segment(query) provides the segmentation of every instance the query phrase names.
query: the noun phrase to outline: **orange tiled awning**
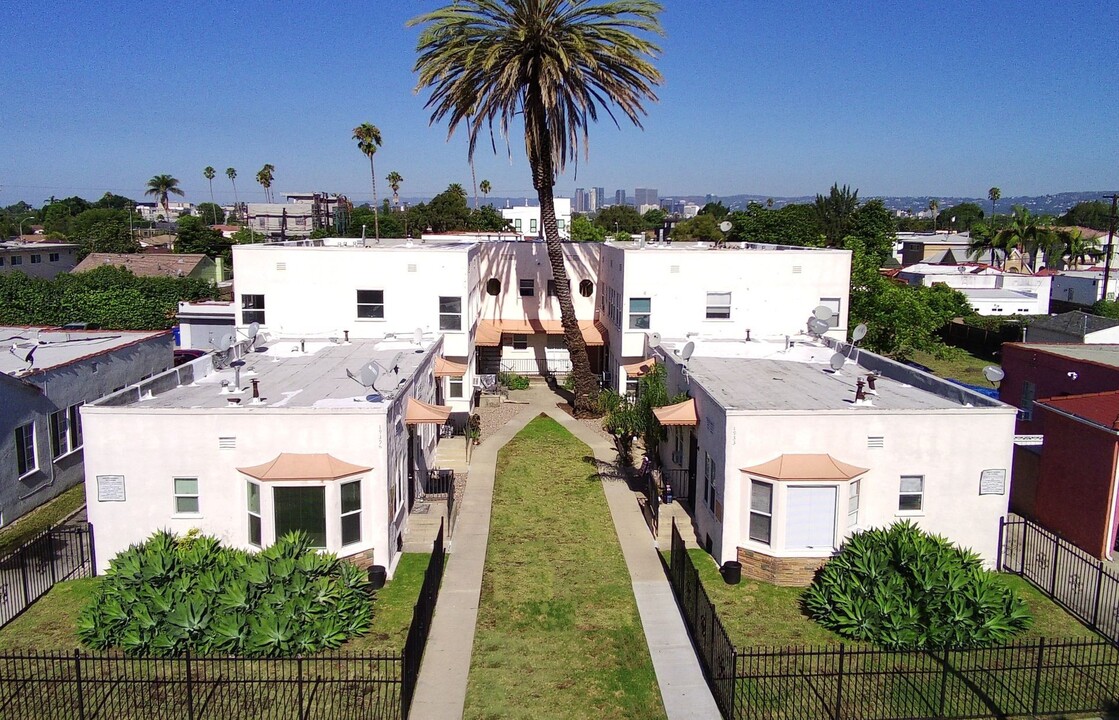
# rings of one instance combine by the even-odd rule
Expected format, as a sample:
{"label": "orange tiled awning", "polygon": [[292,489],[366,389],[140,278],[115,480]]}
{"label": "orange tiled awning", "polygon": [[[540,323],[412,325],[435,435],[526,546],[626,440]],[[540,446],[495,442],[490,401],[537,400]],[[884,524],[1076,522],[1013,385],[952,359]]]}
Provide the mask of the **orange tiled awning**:
{"label": "orange tiled awning", "polygon": [[463,377],[466,373],[468,367],[464,364],[456,363],[441,357],[436,357],[434,364],[434,376],[438,378],[447,377]]}
{"label": "orange tiled awning", "polygon": [[638,362],[622,366],[622,368],[628,376],[641,376],[649,372],[656,363],[656,358],[649,358]]}
{"label": "orange tiled awning", "polygon": [[827,454],[784,454],[770,461],[751,467],[741,469],[741,471],[775,480],[849,480],[866,473],[869,470],[839,461]]}
{"label": "orange tiled awning", "polygon": [[326,453],[281,453],[275,459],[264,464],[236,469],[242,473],[263,481],[292,480],[333,480],[369,471],[370,467],[355,465],[338,459]]}
{"label": "orange tiled awning", "polygon": [[[500,346],[502,334],[531,334],[564,335],[561,320],[515,319],[499,319],[497,320],[480,320],[475,335],[475,345],[480,346]],[[588,346],[602,346],[606,344],[606,330],[599,322],[591,320],[579,320],[579,326],[585,342]]]}
{"label": "orange tiled awning", "polygon": [[677,404],[655,408],[652,411],[662,425],[671,426],[694,426],[698,424],[698,417],[694,399],[690,399]]}
{"label": "orange tiled awning", "polygon": [[452,411],[452,407],[435,405],[423,402],[409,396],[406,403],[405,420],[406,425],[427,424],[444,424]]}

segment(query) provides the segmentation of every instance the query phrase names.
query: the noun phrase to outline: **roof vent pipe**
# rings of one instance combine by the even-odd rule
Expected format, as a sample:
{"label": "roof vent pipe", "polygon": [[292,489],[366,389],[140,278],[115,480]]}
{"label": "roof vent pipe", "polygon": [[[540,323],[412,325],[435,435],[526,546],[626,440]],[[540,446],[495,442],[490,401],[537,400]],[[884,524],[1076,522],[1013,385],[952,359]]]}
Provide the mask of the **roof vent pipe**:
{"label": "roof vent pipe", "polygon": [[857,403],[866,402],[866,395],[864,389],[865,384],[863,378],[857,379],[855,401]]}
{"label": "roof vent pipe", "polygon": [[348,329],[343,331],[344,335],[344,342],[348,344],[350,342],[349,337],[349,333]]}
{"label": "roof vent pipe", "polygon": [[305,340],[301,338],[300,343],[300,350],[301,354],[306,352],[305,347]]}
{"label": "roof vent pipe", "polygon": [[746,330],[746,340],[748,343],[751,339],[751,331],[748,327]]}
{"label": "roof vent pipe", "polygon": [[252,387],[252,396],[254,400],[259,400],[259,379],[251,379]]}
{"label": "roof vent pipe", "polygon": [[870,392],[876,393],[875,383],[878,377],[874,374],[868,374],[866,377],[867,384]]}
{"label": "roof vent pipe", "polygon": [[227,398],[227,407],[237,407],[240,402],[240,398],[236,398],[230,397],[232,398]]}

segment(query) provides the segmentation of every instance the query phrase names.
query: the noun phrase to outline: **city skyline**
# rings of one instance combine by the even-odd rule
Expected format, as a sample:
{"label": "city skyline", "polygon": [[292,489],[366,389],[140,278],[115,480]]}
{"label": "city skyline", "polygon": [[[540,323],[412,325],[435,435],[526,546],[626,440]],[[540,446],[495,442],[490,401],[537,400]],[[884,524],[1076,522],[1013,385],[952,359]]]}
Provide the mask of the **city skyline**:
{"label": "city skyline", "polygon": [[[924,10],[839,3],[824,8],[748,7],[728,1],[665,7],[660,103],[650,104],[644,128],[614,127],[604,112],[591,131],[590,154],[557,181],[556,195],[572,197],[575,187],[657,187],[667,197],[689,194],[803,196],[825,191],[834,181],[860,189],[860,195],[982,196],[994,184],[1007,196],[1119,188],[1118,90],[1109,79],[1119,64],[1106,49],[1119,9],[1092,3],[979,8],[963,2],[941,2],[931,17]],[[148,177],[172,173],[194,203],[210,200],[202,167],[215,166],[214,195],[220,203],[234,199],[223,169],[237,167],[240,199],[258,202],[264,193],[252,178],[264,162],[276,165],[275,192],[319,190],[342,193],[360,204],[369,193],[368,165],[350,138],[353,127],[365,121],[379,125],[386,141],[376,156],[379,183],[391,169],[403,174],[402,196],[432,196],[457,181],[473,196],[463,133],[446,141],[446,126],[429,126],[424,96],[413,94],[416,30],[403,27],[408,18],[443,4],[426,0],[403,7],[381,3],[332,5],[331,12],[254,3],[233,6],[205,3],[153,13],[147,5],[77,6],[60,15],[46,3],[30,2],[9,9],[0,37],[8,51],[1,61],[4,97],[20,111],[8,113],[0,139],[0,204],[76,195],[93,199],[108,190],[140,200]],[[477,180],[489,179],[496,197],[534,197],[516,127],[507,152],[501,137],[477,151]]]}

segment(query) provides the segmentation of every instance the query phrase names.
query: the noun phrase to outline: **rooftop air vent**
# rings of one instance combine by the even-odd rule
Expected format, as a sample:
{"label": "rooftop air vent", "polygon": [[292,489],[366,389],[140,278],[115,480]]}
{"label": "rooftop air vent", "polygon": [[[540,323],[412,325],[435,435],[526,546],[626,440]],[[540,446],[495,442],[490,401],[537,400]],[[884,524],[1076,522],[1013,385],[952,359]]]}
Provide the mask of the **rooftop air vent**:
{"label": "rooftop air vent", "polygon": [[867,448],[878,449],[884,448],[884,436],[867,436]]}
{"label": "rooftop air vent", "polygon": [[417,268],[416,264],[408,264],[407,269],[408,273],[413,273],[417,272]]}
{"label": "rooftop air vent", "polygon": [[802,266],[798,265],[794,265],[792,268],[792,273],[795,274],[801,274],[802,272]]}
{"label": "rooftop air vent", "polygon": [[277,262],[274,268],[278,271],[286,271],[286,262]]}
{"label": "rooftop air vent", "polygon": [[218,443],[219,449],[236,449],[236,437],[218,437]]}
{"label": "rooftop air vent", "polygon": [[680,270],[680,266],[678,265],[671,265],[670,268],[670,273],[673,274],[679,274]]}

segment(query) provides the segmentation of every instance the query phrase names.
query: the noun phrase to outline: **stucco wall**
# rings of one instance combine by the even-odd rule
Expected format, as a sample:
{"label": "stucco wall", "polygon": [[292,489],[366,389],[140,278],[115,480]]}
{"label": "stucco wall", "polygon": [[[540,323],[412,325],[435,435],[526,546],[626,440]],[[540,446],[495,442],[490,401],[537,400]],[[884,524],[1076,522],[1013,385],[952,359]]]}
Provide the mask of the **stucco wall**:
{"label": "stucco wall", "polygon": [[[482,302],[481,317],[488,320],[509,319],[521,319],[560,320],[559,300],[546,294],[548,282],[553,276],[545,242],[520,242],[493,242],[482,244],[480,251],[480,286]],[[595,315],[601,244],[564,243],[563,247],[564,263],[571,284],[572,298],[577,318],[591,320]],[[521,279],[533,279],[534,291],[533,296],[521,297],[518,284]],[[589,280],[595,285],[590,297],[580,295],[579,287],[582,280]],[[491,278],[500,282],[500,291],[495,297],[485,289]]]}

